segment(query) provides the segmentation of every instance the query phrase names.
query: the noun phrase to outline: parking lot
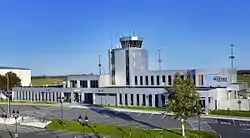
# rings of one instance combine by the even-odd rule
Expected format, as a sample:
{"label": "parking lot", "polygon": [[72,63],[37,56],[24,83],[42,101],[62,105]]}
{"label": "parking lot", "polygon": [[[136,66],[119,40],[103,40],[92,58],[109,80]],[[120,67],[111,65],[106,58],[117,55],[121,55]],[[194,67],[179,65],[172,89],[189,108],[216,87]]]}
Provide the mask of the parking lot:
{"label": "parking lot", "polygon": [[[63,114],[64,118],[71,119],[78,119],[79,114],[83,117],[88,116],[89,121],[98,123],[102,123],[118,125],[124,125],[136,127],[149,128],[180,128],[180,121],[172,116],[161,114],[138,113],[128,112],[119,112],[112,110],[114,109],[96,108],[97,107],[87,108],[82,105],[74,106],[73,108],[72,104],[65,104],[63,107]],[[201,130],[205,130],[214,131],[218,133],[223,136],[229,136],[225,133],[229,131],[239,136],[236,138],[245,138],[245,134],[249,136],[250,125],[250,121],[242,121],[229,119],[207,118],[201,118],[199,123],[198,118],[190,118],[186,126],[187,128],[192,129],[198,129],[200,125]],[[42,106],[20,105],[12,105],[11,108],[17,110],[19,110],[21,115],[25,116],[26,115],[33,116],[39,118],[61,118],[62,114],[61,113],[61,109],[60,105],[50,107]],[[7,109],[7,105],[0,105],[2,111]]]}

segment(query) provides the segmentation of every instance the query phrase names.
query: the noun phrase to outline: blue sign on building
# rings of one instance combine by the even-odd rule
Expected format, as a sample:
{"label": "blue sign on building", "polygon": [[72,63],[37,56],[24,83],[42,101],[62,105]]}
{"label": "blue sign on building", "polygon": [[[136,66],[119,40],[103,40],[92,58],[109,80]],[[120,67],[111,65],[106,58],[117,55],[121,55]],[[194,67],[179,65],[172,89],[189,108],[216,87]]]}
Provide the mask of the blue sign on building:
{"label": "blue sign on building", "polygon": [[228,81],[227,77],[221,76],[222,75],[212,74],[208,74],[210,75],[206,75],[205,78],[206,82],[228,82]]}

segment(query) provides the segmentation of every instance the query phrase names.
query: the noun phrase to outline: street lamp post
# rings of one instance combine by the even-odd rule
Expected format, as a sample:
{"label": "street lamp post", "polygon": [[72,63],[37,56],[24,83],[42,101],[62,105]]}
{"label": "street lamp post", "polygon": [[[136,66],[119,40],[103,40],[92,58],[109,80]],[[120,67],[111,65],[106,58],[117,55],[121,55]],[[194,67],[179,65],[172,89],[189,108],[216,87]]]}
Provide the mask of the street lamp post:
{"label": "street lamp post", "polygon": [[7,94],[6,95],[8,99],[8,104],[7,117],[10,117],[11,116],[10,109],[10,104],[11,92],[10,94],[9,90],[7,90]]}
{"label": "street lamp post", "polygon": [[132,131],[130,127],[129,132],[129,138],[133,137],[132,136]]}
{"label": "street lamp post", "polygon": [[163,128],[160,133],[160,137],[163,138]]}
{"label": "street lamp post", "polygon": [[59,100],[61,108],[61,117],[62,123],[64,118],[63,113],[63,107],[64,97],[59,97]]}
{"label": "street lamp post", "polygon": [[82,122],[82,118],[81,114],[78,118],[78,121],[83,128],[83,137],[84,135],[84,127],[85,125],[88,121],[88,117],[86,115],[84,119],[84,123]]}
{"label": "street lamp post", "polygon": [[200,131],[201,127],[200,118],[200,113],[198,117],[199,127],[199,138],[200,138]]}
{"label": "street lamp post", "polygon": [[201,114],[204,113],[205,109],[203,108],[202,107],[202,111],[198,111],[198,117],[199,129],[198,127],[199,131],[198,129],[199,137],[200,138],[200,134],[201,126]]}
{"label": "street lamp post", "polygon": [[17,120],[19,117],[19,111],[17,110],[15,111],[14,109],[12,112],[13,116],[15,119],[15,138],[18,138],[18,134],[17,125]]}

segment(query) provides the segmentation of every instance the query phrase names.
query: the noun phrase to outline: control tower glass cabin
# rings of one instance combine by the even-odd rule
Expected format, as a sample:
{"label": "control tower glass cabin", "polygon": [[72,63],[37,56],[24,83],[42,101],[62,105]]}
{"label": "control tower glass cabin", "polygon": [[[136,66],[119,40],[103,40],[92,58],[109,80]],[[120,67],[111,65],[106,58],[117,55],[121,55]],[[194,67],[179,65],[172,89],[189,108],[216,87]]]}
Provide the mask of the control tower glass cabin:
{"label": "control tower glass cabin", "polygon": [[121,45],[123,49],[134,48],[142,48],[142,45],[143,41],[140,37],[139,39],[139,36],[128,36],[124,37],[121,37],[120,40]]}

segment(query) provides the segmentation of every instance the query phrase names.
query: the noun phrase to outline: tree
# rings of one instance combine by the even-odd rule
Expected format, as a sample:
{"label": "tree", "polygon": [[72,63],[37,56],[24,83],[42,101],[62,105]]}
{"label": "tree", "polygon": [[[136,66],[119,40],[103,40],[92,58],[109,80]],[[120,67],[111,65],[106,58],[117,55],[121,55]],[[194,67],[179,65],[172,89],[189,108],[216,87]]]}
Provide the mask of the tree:
{"label": "tree", "polygon": [[16,73],[12,72],[8,72],[4,75],[0,75],[0,89],[5,91],[12,90],[12,87],[16,87],[21,86],[21,80],[17,75]]}
{"label": "tree", "polygon": [[198,116],[202,113],[202,109],[200,104],[199,102],[200,98],[199,93],[196,92],[194,83],[191,76],[189,72],[187,72],[184,77],[185,78],[181,78],[181,75],[178,73],[176,73],[174,77],[173,86],[171,90],[171,96],[168,100],[166,106],[167,104],[167,111],[175,114],[175,117],[181,119],[182,130],[182,134],[185,138],[185,128],[184,126],[187,119],[191,117]]}

